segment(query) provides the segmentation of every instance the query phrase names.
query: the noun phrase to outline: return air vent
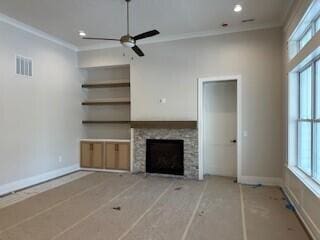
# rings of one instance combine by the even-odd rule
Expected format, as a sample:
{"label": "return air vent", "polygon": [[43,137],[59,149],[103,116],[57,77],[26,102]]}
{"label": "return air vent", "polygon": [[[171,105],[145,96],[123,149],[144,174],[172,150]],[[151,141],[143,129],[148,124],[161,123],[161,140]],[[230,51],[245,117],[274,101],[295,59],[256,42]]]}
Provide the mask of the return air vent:
{"label": "return air vent", "polygon": [[21,56],[16,56],[16,74],[25,76],[32,77],[33,73],[33,64],[32,59]]}

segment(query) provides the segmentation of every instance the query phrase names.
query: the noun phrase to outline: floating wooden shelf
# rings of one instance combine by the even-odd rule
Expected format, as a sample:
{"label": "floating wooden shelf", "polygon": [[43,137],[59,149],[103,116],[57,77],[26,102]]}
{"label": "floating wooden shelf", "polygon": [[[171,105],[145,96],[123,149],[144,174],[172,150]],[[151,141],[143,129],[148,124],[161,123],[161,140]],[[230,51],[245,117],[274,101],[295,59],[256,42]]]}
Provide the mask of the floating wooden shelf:
{"label": "floating wooden shelf", "polygon": [[98,120],[100,121],[92,120],[86,120],[81,122],[84,124],[130,124],[130,121],[104,121],[104,120],[102,121]]}
{"label": "floating wooden shelf", "polygon": [[110,98],[112,99],[95,100],[88,101],[82,102],[82,105],[123,105],[130,104],[130,99],[128,98]]}
{"label": "floating wooden shelf", "polygon": [[129,87],[130,85],[130,81],[126,80],[111,80],[113,81],[96,82],[89,82],[82,85],[82,88],[108,88],[125,87]]}
{"label": "floating wooden shelf", "polygon": [[168,129],[197,129],[197,121],[131,121],[131,128],[149,128]]}

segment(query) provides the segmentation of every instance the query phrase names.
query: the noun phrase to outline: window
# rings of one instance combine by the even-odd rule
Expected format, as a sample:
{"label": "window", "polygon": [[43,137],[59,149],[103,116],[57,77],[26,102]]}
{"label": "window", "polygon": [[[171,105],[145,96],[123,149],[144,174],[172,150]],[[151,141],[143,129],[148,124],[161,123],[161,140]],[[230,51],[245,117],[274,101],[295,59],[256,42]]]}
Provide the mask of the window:
{"label": "window", "polygon": [[320,17],[318,17],[315,23],[315,28],[317,33],[320,29]]}
{"label": "window", "polygon": [[311,26],[303,35],[299,42],[299,48],[301,49],[312,39],[313,35],[313,30]]}
{"label": "window", "polygon": [[313,38],[320,30],[320,1],[310,1],[310,5],[308,9],[302,18],[302,19],[291,33],[290,38],[289,36],[287,40],[288,42],[288,59],[289,61],[293,59]]}
{"label": "window", "polygon": [[310,66],[301,72],[300,71],[299,84],[299,109],[298,132],[298,167],[302,170],[309,175],[311,175],[311,164],[312,138],[311,134],[312,130],[312,74],[312,66]]}
{"label": "window", "polygon": [[315,137],[314,141],[315,149],[316,150],[314,155],[315,161],[314,160],[315,177],[318,182],[320,182],[320,60],[318,60],[315,64],[315,83],[316,87],[315,94],[316,98],[315,105],[316,112],[315,110],[315,127],[314,132]]}
{"label": "window", "polygon": [[320,60],[318,60],[313,62],[305,68],[299,73],[299,101],[298,122],[297,126],[298,136],[297,167],[306,174],[320,183]]}
{"label": "window", "polygon": [[[320,1],[310,1],[310,4],[302,19],[288,37],[288,64],[291,70],[287,72],[288,76],[288,128],[287,151],[288,169],[311,191],[315,194],[320,197],[320,54],[317,44],[310,44],[311,42],[316,43],[317,39],[313,39],[316,35],[320,34]],[[296,57],[302,61],[292,61]]]}

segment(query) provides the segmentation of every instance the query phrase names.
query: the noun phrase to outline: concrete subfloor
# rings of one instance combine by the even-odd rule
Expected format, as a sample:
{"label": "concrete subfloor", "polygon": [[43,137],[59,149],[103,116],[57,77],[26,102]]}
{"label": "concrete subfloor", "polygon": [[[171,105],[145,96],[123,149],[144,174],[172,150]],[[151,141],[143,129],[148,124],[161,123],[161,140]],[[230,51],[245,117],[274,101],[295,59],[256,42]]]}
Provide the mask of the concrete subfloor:
{"label": "concrete subfloor", "polygon": [[65,184],[4,208],[0,209],[0,240],[99,240],[184,240],[308,240],[309,238],[293,211],[286,208],[287,202],[280,189],[275,187],[261,187],[245,186],[234,183],[232,178],[214,177],[208,177],[202,182],[187,180],[126,174],[104,173],[94,173]]}

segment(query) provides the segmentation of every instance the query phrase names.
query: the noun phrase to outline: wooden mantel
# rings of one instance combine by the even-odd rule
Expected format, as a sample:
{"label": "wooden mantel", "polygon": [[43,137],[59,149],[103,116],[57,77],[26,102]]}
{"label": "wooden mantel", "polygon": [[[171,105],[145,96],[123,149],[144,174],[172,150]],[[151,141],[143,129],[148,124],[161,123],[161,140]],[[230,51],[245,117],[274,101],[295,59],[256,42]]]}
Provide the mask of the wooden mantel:
{"label": "wooden mantel", "polygon": [[197,129],[197,121],[131,121],[131,128],[144,128],[171,129]]}

